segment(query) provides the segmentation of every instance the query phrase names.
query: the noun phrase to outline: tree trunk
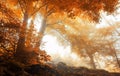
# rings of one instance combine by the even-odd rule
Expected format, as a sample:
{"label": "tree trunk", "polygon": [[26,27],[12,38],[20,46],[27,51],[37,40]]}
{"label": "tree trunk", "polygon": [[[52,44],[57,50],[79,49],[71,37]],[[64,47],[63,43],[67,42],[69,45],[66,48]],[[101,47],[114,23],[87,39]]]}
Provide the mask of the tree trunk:
{"label": "tree trunk", "polygon": [[[88,55],[90,59],[90,63],[93,69],[96,69],[96,66],[94,60],[93,53],[91,53],[91,49],[92,51],[91,47],[87,48],[86,46],[87,55]],[[87,46],[89,46],[88,44]]]}
{"label": "tree trunk", "polygon": [[42,21],[41,26],[42,26],[39,31],[39,32],[43,34],[47,25],[46,23],[46,19],[45,17]]}
{"label": "tree trunk", "polygon": [[120,67],[120,63],[117,56],[116,52],[114,50],[115,57],[118,64],[119,69]]}
{"label": "tree trunk", "polygon": [[42,20],[41,27],[39,30],[39,40],[36,44],[36,48],[37,46],[39,48],[41,43],[41,39],[42,39],[44,33],[47,26],[46,22],[46,18],[45,18]]}
{"label": "tree trunk", "polygon": [[117,55],[115,48],[111,46],[112,47],[110,47],[112,52],[113,52],[114,55],[119,68],[120,68],[120,65]]}
{"label": "tree trunk", "polygon": [[[28,16],[26,12],[24,15],[24,18],[22,26],[20,29],[19,38],[17,45],[16,54],[15,55],[15,59],[16,59],[21,62],[26,64],[26,63],[30,62],[27,60],[31,60],[27,58],[29,58],[28,55],[29,54],[33,53],[31,51],[35,52],[34,51],[34,48],[30,47],[26,48],[25,45],[26,34],[27,26]],[[35,46],[35,48],[38,48],[39,49],[42,37],[44,33],[45,29],[47,25],[46,24],[46,19],[43,19],[41,25],[41,27],[39,31],[38,39],[39,39]],[[39,53],[39,50],[38,50],[34,53]],[[32,49],[29,49],[30,48]]]}
{"label": "tree trunk", "polygon": [[28,15],[26,13],[24,16],[24,20],[21,28],[20,28],[19,41],[18,39],[17,49],[23,49],[25,46],[25,40],[26,28],[28,19]]}
{"label": "tree trunk", "polygon": [[23,52],[25,47],[25,39],[26,29],[28,18],[28,14],[26,13],[24,13],[24,19],[21,27],[20,28],[19,35],[19,39],[17,45],[15,56],[15,58],[19,59]]}
{"label": "tree trunk", "polygon": [[90,64],[91,64],[93,69],[96,69],[96,66],[92,55],[89,55],[90,59]]}

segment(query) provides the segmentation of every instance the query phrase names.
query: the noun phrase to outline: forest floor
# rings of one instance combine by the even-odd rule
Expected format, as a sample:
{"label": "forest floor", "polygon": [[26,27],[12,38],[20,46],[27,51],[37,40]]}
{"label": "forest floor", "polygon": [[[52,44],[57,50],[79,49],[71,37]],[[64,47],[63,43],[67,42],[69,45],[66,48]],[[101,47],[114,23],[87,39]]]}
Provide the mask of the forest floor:
{"label": "forest floor", "polygon": [[55,65],[56,64],[41,64],[27,65],[20,63],[14,60],[1,60],[0,58],[0,76],[120,76],[120,73],[111,73],[107,71],[103,70],[94,70],[83,67],[70,67],[65,64],[61,62]]}

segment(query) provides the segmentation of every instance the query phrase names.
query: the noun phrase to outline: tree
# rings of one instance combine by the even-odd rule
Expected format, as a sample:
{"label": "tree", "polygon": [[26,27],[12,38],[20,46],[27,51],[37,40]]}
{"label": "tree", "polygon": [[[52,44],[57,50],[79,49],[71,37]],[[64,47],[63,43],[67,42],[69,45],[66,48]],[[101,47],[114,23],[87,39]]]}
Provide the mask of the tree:
{"label": "tree", "polygon": [[[28,16],[28,13],[24,13],[24,10],[26,9],[27,12],[27,8],[24,9],[25,8],[22,8],[23,4],[22,6],[21,4],[21,9],[17,6],[17,12],[16,9],[13,8],[16,6],[11,5],[14,4],[18,3],[10,0],[7,1],[5,1],[7,3],[7,4],[5,5],[4,0],[3,2],[2,0],[1,3],[1,13],[4,14],[6,14],[0,19],[4,21],[2,22],[1,24],[6,25],[2,27],[8,26],[6,27],[12,27],[13,29],[17,29],[14,27],[18,26],[19,29],[16,30],[18,30],[17,33],[19,33],[19,39],[17,39],[18,41],[18,43],[13,45],[17,46],[16,45],[18,46],[15,48],[16,53],[15,51],[15,58],[19,59],[18,60],[19,62],[19,60],[25,63],[30,59],[29,56],[30,54],[30,57],[33,53],[34,55],[34,56],[32,56],[33,58],[36,54],[38,58],[39,53],[40,53],[38,48],[40,47],[35,47],[38,49],[33,49],[33,46],[30,47],[31,44],[32,42],[29,44],[29,47],[26,47],[25,44],[27,43],[25,43],[27,40],[26,41],[27,37],[25,40],[26,35],[27,27],[26,29],[28,19],[27,14]],[[48,55],[47,56],[45,52],[41,52],[40,56],[43,56],[42,60],[46,61],[49,60],[49,56]],[[19,21],[21,20],[22,12],[24,15],[23,22]],[[3,22],[5,22],[6,22],[6,23],[8,25],[3,24]],[[38,38],[34,36],[34,39],[35,37],[37,41]],[[14,25],[10,24],[13,23],[14,23]],[[28,57],[25,55],[28,54]],[[30,52],[26,52],[29,50]],[[8,4],[8,3],[12,3],[10,4]],[[22,9],[22,11],[20,11],[20,10]],[[22,27],[19,26],[23,25],[22,26]],[[3,31],[5,29],[4,27]],[[8,33],[12,34],[9,32],[8,32]],[[32,53],[33,52],[30,51],[35,51]],[[39,62],[41,60],[40,58]],[[8,5],[8,7],[6,6],[7,5]],[[33,32],[32,30],[31,33]],[[15,34],[14,32],[13,34]],[[14,16],[11,16],[12,15]],[[9,21],[7,22],[6,21]],[[29,36],[29,33],[28,34]]]}

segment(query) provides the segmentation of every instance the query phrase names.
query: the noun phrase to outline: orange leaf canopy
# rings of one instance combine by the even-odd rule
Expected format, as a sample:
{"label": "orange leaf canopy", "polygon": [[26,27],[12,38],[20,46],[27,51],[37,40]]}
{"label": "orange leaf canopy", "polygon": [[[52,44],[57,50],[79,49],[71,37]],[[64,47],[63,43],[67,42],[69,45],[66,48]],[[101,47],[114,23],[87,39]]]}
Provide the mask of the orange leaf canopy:
{"label": "orange leaf canopy", "polygon": [[50,6],[53,6],[54,7],[54,11],[55,10],[58,12],[67,12],[70,18],[71,17],[76,16],[84,13],[84,14],[89,16],[92,20],[97,21],[98,21],[99,17],[100,17],[99,15],[101,10],[107,11],[108,13],[112,13],[115,9],[116,4],[117,6],[118,0],[41,0],[44,2],[48,2],[49,7]]}

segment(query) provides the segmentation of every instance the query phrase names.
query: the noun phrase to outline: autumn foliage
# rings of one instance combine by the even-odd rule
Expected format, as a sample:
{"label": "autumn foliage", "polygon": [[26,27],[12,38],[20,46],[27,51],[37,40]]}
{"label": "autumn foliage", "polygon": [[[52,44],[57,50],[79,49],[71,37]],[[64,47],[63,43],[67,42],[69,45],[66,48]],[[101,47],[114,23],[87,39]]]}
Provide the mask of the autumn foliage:
{"label": "autumn foliage", "polygon": [[[103,11],[107,12],[109,14],[113,13],[116,9],[116,5],[118,4],[118,0],[1,0],[0,3],[0,56],[5,57],[7,58],[5,59],[9,59],[9,57],[23,63],[27,64],[31,64],[44,63],[48,61],[51,59],[49,55],[44,51],[40,50],[40,45],[43,37],[46,31],[48,32],[53,29],[57,30],[57,31],[63,35],[65,35],[66,40],[71,43],[72,51],[76,53],[77,53],[79,57],[89,58],[89,63],[92,67],[92,68],[96,69],[95,58],[95,54],[98,53],[102,55],[103,56],[113,56],[115,61],[116,61],[115,64],[119,64],[116,66],[120,66],[118,58],[116,54],[116,51],[114,46],[115,40],[111,38],[110,41],[106,38],[111,37],[116,28],[112,29],[112,27],[110,27],[102,29],[96,29],[95,26],[98,21],[99,23],[100,16],[100,12]],[[38,25],[42,26],[41,27],[38,32],[36,32],[35,25],[34,21],[38,13],[41,17],[41,23],[40,21]],[[28,22],[31,18],[31,22],[29,24]]]}
{"label": "autumn foliage", "polygon": [[[55,10],[53,11],[62,12],[67,12],[68,16],[69,17],[73,18],[75,16],[81,15],[85,16],[87,15],[93,20],[98,22],[100,17],[100,11],[103,10],[108,12],[111,13],[115,10],[115,6],[117,5],[118,1],[119,0],[46,0],[48,3],[48,7],[52,8],[51,7]],[[42,1],[45,2],[44,0]]]}

